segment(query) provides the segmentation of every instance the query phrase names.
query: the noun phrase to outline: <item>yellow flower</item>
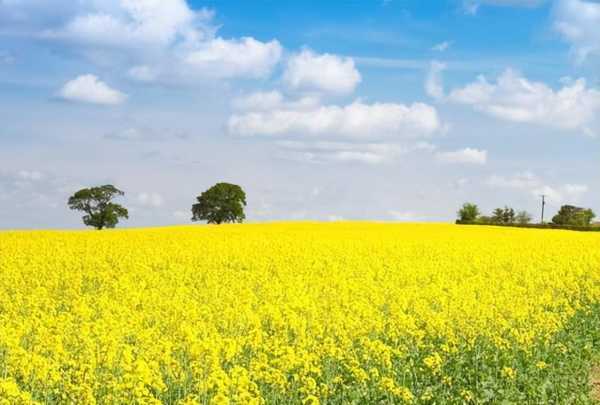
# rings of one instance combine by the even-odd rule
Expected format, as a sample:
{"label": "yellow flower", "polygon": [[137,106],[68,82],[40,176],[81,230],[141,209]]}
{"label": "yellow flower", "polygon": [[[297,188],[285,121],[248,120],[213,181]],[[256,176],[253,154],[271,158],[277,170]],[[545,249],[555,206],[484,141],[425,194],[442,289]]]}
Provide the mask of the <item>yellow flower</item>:
{"label": "yellow flower", "polygon": [[302,402],[303,405],[319,405],[320,403],[319,398],[313,395],[310,395],[306,397]]}
{"label": "yellow flower", "polygon": [[[525,353],[532,363],[526,366],[551,371],[548,359],[555,354],[569,354],[573,348],[555,340],[577,314],[592,316],[600,299],[600,234],[487,227],[462,227],[449,224],[391,224],[354,222],[346,223],[285,223],[95,231],[0,231],[0,404],[30,404],[37,398],[62,403],[213,403],[217,404],[287,402],[296,397],[312,403],[338,403],[351,391],[359,403],[382,395],[392,402],[431,401],[439,393],[452,402],[474,402],[476,392],[460,370],[450,372],[448,365],[473,361],[472,354],[485,351],[483,358],[501,358],[511,365],[513,353]],[[482,368],[482,379],[522,380],[533,385],[536,380],[517,374],[517,369],[491,363]],[[421,388],[423,382],[430,382],[436,391]]]}
{"label": "yellow flower", "polygon": [[222,393],[218,393],[217,395],[213,396],[213,398],[211,400],[211,405],[228,405],[230,402],[229,398],[225,395]]}
{"label": "yellow flower", "polygon": [[510,367],[503,367],[502,372],[502,376],[508,379],[515,379],[516,375],[516,370]]}
{"label": "yellow flower", "polygon": [[433,353],[433,354],[429,356],[424,359],[424,363],[427,367],[431,369],[434,374],[438,374],[440,372],[442,364],[442,360],[441,356],[437,353]]}
{"label": "yellow flower", "polygon": [[473,393],[469,390],[464,389],[462,390],[461,390],[460,394],[463,399],[468,402],[472,401],[474,397],[473,398]]}

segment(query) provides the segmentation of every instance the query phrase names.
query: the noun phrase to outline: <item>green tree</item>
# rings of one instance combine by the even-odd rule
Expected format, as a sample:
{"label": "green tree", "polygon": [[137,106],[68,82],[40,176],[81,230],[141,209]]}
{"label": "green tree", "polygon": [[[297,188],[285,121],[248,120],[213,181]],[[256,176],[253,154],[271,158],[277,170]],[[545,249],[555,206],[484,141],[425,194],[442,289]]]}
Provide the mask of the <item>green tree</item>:
{"label": "green tree", "polygon": [[503,220],[505,224],[513,224],[515,221],[516,214],[514,209],[509,207],[505,207],[504,210],[503,216]]}
{"label": "green tree", "polygon": [[479,209],[477,205],[472,203],[464,203],[460,210],[458,212],[458,218],[460,222],[466,222],[464,223],[475,222],[478,218],[480,214]]}
{"label": "green tree", "polygon": [[516,222],[519,224],[523,225],[531,223],[532,219],[532,216],[526,211],[522,211],[518,212],[515,218]]}
{"label": "green tree", "polygon": [[559,225],[582,226],[590,226],[592,221],[595,216],[594,212],[590,209],[587,209],[570,205],[563,205],[560,209],[558,213],[552,218],[552,223]]}
{"label": "green tree", "polygon": [[246,195],[240,186],[227,183],[218,183],[200,195],[197,199],[198,203],[194,204],[192,208],[192,221],[206,220],[210,224],[218,224],[232,222],[242,223],[245,218],[244,209],[246,205]]}
{"label": "green tree", "polygon": [[103,185],[103,186],[81,189],[68,199],[68,205],[70,209],[84,212],[83,221],[86,226],[92,226],[99,230],[106,228],[114,228],[118,223],[120,218],[128,219],[128,210],[121,205],[113,203],[112,200],[119,196],[123,196],[124,192],[111,185]]}
{"label": "green tree", "polygon": [[514,224],[516,215],[514,209],[506,206],[503,208],[497,208],[493,211],[491,219],[492,223],[503,224]]}
{"label": "green tree", "polygon": [[491,222],[494,223],[499,224],[504,222],[504,210],[501,208],[496,208],[492,213],[491,218]]}

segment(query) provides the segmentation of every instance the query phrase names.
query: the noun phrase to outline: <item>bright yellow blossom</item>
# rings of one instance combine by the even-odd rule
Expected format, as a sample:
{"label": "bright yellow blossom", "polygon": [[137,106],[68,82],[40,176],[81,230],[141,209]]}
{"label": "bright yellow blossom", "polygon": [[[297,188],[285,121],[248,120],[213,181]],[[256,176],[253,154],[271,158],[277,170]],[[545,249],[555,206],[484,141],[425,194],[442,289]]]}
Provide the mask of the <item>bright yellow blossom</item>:
{"label": "bright yellow blossom", "polygon": [[600,337],[575,339],[577,333],[596,333],[600,294],[600,234],[435,224],[293,223],[177,227],[133,230],[0,232],[0,404],[69,403],[265,404],[270,403],[362,403],[434,401],[444,403],[487,401],[541,403],[549,394],[529,385],[558,380],[551,393],[557,404],[581,397],[567,391],[574,385],[556,379],[569,378],[556,365],[582,361],[567,369],[585,371],[595,349],[587,343]]}

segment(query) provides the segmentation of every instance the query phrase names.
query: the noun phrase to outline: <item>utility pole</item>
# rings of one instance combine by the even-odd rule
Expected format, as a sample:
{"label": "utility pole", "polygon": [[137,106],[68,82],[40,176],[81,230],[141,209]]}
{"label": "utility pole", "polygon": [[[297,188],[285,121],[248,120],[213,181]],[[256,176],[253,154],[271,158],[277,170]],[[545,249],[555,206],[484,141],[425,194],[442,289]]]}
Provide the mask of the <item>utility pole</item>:
{"label": "utility pole", "polygon": [[546,195],[541,195],[542,199],[541,219],[541,224],[544,224],[544,209],[546,204],[545,199]]}

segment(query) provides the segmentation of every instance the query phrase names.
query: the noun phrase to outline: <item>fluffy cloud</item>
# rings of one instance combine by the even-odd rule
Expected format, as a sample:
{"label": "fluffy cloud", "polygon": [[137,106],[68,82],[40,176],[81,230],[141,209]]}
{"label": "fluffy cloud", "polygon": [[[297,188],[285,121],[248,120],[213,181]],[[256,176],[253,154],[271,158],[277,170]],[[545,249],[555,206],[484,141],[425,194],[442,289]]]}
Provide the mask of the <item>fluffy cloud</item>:
{"label": "fluffy cloud", "polygon": [[425,89],[427,94],[431,97],[437,100],[444,98],[445,97],[442,76],[442,72],[447,68],[446,64],[436,61],[432,61],[430,67],[425,83]]}
{"label": "fluffy cloud", "polygon": [[353,59],[340,57],[335,55],[327,54],[316,54],[309,50],[304,50],[299,53],[294,55],[288,60],[284,76],[285,82],[291,87],[295,89],[300,89],[315,90],[333,93],[345,94],[353,92],[356,87],[361,81],[361,76],[355,66]]}
{"label": "fluffy cloud", "polygon": [[66,100],[72,101],[106,105],[116,105],[124,102],[127,96],[119,91],[111,88],[105,83],[99,80],[95,75],[87,74],[78,77],[66,83],[62,88],[59,93],[62,98]]}
{"label": "fluffy cloud", "polygon": [[119,53],[120,57],[114,60],[127,60],[134,63],[128,70],[129,76],[135,80],[148,82],[162,79],[171,82],[175,79],[192,81],[204,77],[212,78],[263,77],[269,75],[281,58],[282,48],[278,41],[261,42],[253,38],[227,39],[216,36],[218,28],[213,22],[214,12],[206,9],[192,9],[185,0],[121,0],[117,1],[84,1],[63,24],[43,30],[42,34],[45,38],[67,41],[80,47],[85,55],[97,55],[99,51],[104,61],[111,51]]}
{"label": "fluffy cloud", "polygon": [[190,9],[185,0],[122,0],[118,2],[81,2],[79,13],[72,17],[63,27],[47,30],[45,34],[49,37],[61,38],[79,42],[103,46],[126,47],[154,47],[167,46],[178,40],[185,41],[192,41],[201,39],[210,34],[211,29],[208,23],[212,17],[213,13],[205,8],[198,11]]}
{"label": "fluffy cloud", "polygon": [[487,151],[470,148],[465,148],[460,150],[454,151],[444,152],[440,152],[436,154],[436,158],[441,162],[453,164],[475,164],[482,165],[486,164],[487,160]]}
{"label": "fluffy cloud", "polygon": [[506,176],[494,175],[488,178],[486,182],[487,185],[496,188],[506,188],[523,191],[537,199],[540,195],[546,195],[547,201],[556,205],[566,203],[577,203],[582,196],[588,191],[588,186],[581,184],[566,184],[559,186],[552,186],[547,184],[539,177],[533,173],[529,172],[523,172],[507,177]]}
{"label": "fluffy cloud", "polygon": [[265,43],[247,37],[239,40],[228,40],[217,38],[197,44],[194,50],[188,52],[184,57],[185,63],[194,68],[196,72],[207,76],[225,78],[240,77],[251,77],[255,78],[264,77],[270,74],[274,66],[279,62],[282,52],[282,46],[275,40]]}
{"label": "fluffy cloud", "polygon": [[586,60],[589,56],[600,53],[600,3],[596,2],[580,0],[557,0],[554,12],[555,17],[554,26],[557,31],[571,46],[571,50],[577,62],[581,63]]}
{"label": "fluffy cloud", "polygon": [[441,129],[440,119],[435,108],[424,103],[415,103],[410,105],[387,103],[366,104],[358,100],[353,103],[345,106],[329,105],[303,110],[284,108],[267,111],[255,111],[242,114],[235,114],[229,119],[228,128],[230,133],[245,136],[259,135],[280,136],[289,135],[335,137],[362,139],[395,138],[414,138],[430,136]]}
{"label": "fluffy cloud", "polygon": [[434,135],[443,129],[435,108],[426,104],[418,103],[408,105],[389,103],[380,103],[368,104],[358,101],[344,106],[332,105],[322,105],[319,98],[307,97],[296,99],[287,99],[278,91],[249,93],[234,99],[232,105],[236,111],[228,121],[229,134],[243,136],[268,136],[282,138],[295,137],[315,139],[310,141],[300,140],[281,140],[276,143],[280,150],[280,156],[292,160],[317,163],[330,162],[357,162],[369,164],[377,164],[390,162],[411,151],[422,150],[430,151],[436,148],[432,145],[418,140]]}
{"label": "fluffy cloud", "polygon": [[598,128],[598,115],[600,111],[600,91],[587,86],[585,79],[581,79],[565,84],[562,88],[555,90],[543,83],[530,81],[516,72],[509,69],[499,76],[496,82],[489,82],[484,76],[480,76],[476,81],[458,89],[453,90],[448,97],[448,101],[472,106],[474,109],[503,120],[522,123],[526,123],[564,130],[579,131],[588,135],[593,135]]}

